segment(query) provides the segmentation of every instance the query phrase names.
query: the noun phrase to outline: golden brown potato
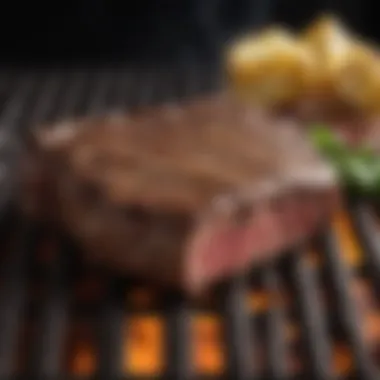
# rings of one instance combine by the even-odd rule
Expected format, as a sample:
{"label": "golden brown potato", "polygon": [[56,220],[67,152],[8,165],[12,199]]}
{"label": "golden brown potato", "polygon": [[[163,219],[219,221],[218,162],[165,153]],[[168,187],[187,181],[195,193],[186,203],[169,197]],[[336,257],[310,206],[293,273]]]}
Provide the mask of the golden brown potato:
{"label": "golden brown potato", "polygon": [[363,111],[370,112],[376,112],[380,111],[380,58],[375,49],[374,49],[359,42],[354,44],[348,53],[346,59],[337,71],[336,74],[337,92],[341,99]]}
{"label": "golden brown potato", "polygon": [[325,16],[318,19],[313,23],[301,34],[300,39],[313,51],[315,64],[313,68],[315,72],[310,74],[313,75],[313,82],[311,82],[311,91],[321,95],[336,97],[337,73],[346,62],[350,53],[352,43],[354,38],[348,30],[342,25],[340,21],[331,16]]}
{"label": "golden brown potato", "polygon": [[301,95],[309,74],[314,71],[309,68],[313,65],[312,55],[291,33],[281,28],[273,28],[256,35],[248,36],[232,44],[227,55],[227,68],[230,84],[234,90],[244,98],[261,104],[274,105],[289,102]]}
{"label": "golden brown potato", "polygon": [[297,37],[285,29],[274,27],[257,34],[247,36],[233,43],[227,51],[227,68],[230,87],[244,99],[257,103],[272,106],[297,103],[302,100],[323,107],[327,104],[347,104],[366,112],[380,112],[380,55],[375,48],[359,39],[352,33],[337,19],[331,16],[323,16],[313,23]]}

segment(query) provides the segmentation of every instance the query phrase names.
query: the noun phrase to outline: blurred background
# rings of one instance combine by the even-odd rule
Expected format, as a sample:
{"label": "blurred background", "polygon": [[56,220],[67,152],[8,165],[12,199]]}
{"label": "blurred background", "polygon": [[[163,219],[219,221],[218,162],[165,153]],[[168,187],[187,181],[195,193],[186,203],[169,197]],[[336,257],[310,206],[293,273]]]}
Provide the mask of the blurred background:
{"label": "blurred background", "polygon": [[378,21],[374,7],[375,3],[368,0],[357,1],[347,0],[343,1],[255,0],[150,0],[128,1],[100,0],[80,0],[78,1],[52,2],[35,1],[22,3],[18,1],[7,2],[2,5],[2,21],[0,27],[0,40],[2,48],[1,61],[10,61],[14,62],[63,60],[68,61],[94,60],[141,61],[184,59],[214,59],[220,52],[220,44],[228,38],[253,27],[258,27],[270,21],[280,22],[297,28],[305,25],[321,11],[330,10],[337,12],[348,25],[361,33],[374,39],[379,37]]}

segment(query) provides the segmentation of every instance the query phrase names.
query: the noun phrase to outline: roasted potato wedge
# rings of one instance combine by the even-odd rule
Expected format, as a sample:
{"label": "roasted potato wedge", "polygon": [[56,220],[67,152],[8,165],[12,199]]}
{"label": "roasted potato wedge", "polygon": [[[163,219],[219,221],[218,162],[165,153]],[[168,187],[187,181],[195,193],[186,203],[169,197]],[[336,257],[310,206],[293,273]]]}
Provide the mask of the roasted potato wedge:
{"label": "roasted potato wedge", "polygon": [[301,95],[310,74],[313,70],[314,61],[311,52],[289,32],[281,28],[273,28],[256,35],[248,36],[232,44],[227,54],[227,68],[230,84],[235,91],[244,98],[260,104],[273,105],[290,102]]}
{"label": "roasted potato wedge", "polygon": [[337,74],[346,63],[350,52],[353,41],[353,37],[347,29],[342,25],[340,21],[330,16],[325,16],[318,19],[307,28],[300,36],[301,41],[313,52],[315,61],[313,79],[310,91],[328,97],[336,97]]}
{"label": "roasted potato wedge", "polygon": [[336,71],[335,75],[336,87],[339,97],[344,101],[366,112],[380,112],[380,57],[376,50],[362,43],[358,42],[352,46],[347,55],[345,60]]}

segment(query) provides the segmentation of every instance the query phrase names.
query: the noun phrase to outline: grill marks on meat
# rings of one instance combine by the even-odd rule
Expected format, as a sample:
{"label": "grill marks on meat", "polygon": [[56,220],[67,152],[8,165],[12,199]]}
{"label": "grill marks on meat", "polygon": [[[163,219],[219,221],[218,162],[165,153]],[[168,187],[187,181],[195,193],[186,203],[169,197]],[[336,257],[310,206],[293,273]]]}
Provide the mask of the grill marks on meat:
{"label": "grill marks on meat", "polygon": [[335,198],[335,175],[304,138],[297,125],[287,120],[280,120],[223,97],[176,105],[169,105],[138,111],[127,116],[111,116],[107,118],[74,122],[37,130],[32,144],[28,144],[28,158],[23,173],[23,194],[24,208],[32,216],[55,222],[71,234],[81,243],[89,260],[110,265],[118,270],[160,280],[164,284],[179,284],[190,292],[198,292],[210,283],[247,268],[249,263],[265,261],[308,235],[327,217]]}

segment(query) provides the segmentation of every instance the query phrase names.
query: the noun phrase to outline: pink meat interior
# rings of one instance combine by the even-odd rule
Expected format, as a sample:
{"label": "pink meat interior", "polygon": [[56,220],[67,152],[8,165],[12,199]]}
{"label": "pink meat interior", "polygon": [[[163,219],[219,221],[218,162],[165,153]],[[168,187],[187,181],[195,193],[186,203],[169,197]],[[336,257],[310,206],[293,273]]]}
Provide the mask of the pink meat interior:
{"label": "pink meat interior", "polygon": [[217,221],[213,224],[208,223],[200,227],[198,232],[195,236],[189,256],[187,271],[187,284],[190,292],[195,292],[209,283],[230,275],[244,270],[254,263],[259,263],[271,259],[275,255],[294,244],[312,231],[322,214],[321,210],[325,210],[316,197],[289,197],[276,205],[263,205],[258,209],[252,210],[252,217],[242,225],[231,221]]}

